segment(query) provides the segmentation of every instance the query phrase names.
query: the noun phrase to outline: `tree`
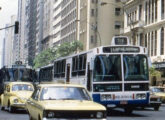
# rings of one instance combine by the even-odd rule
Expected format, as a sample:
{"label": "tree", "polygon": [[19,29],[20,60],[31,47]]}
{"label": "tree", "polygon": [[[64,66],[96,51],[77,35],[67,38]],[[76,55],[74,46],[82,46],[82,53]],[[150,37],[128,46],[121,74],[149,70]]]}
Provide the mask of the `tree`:
{"label": "tree", "polygon": [[78,52],[79,50],[83,50],[83,44],[79,41],[74,41],[72,42],[66,42],[60,45],[57,50],[58,56],[58,57],[62,57],[67,56],[74,53],[74,52]]}
{"label": "tree", "polygon": [[56,59],[56,50],[53,48],[49,48],[43,51],[35,57],[34,62],[34,68],[36,68],[47,65],[48,64],[52,61]]}
{"label": "tree", "polygon": [[161,72],[157,71],[154,67],[150,67],[149,70],[149,75],[152,76],[161,76]]}
{"label": "tree", "polygon": [[43,51],[35,57],[34,62],[34,68],[39,68],[39,67],[47,65],[56,59],[60,57],[68,56],[69,55],[75,53],[73,52],[78,52],[78,50],[82,50],[83,48],[83,44],[79,41],[75,41],[71,42],[66,42],[62,44],[56,48],[49,48]]}
{"label": "tree", "polygon": [[157,70],[153,67],[149,68],[150,84],[152,86],[158,85],[158,81],[162,80],[161,79],[161,72]]}

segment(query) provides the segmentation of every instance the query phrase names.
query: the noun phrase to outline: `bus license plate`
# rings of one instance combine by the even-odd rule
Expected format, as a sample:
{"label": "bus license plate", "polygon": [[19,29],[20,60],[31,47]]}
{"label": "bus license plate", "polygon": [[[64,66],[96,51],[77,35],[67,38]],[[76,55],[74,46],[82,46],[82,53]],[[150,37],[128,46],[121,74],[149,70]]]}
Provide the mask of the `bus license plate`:
{"label": "bus license plate", "polygon": [[129,103],[126,101],[120,101],[120,104],[125,105]]}

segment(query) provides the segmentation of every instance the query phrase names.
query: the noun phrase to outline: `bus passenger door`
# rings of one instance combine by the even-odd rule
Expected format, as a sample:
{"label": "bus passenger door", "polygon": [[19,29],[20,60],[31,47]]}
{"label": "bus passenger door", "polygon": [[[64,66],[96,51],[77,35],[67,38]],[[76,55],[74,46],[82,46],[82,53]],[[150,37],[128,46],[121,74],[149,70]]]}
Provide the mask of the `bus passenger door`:
{"label": "bus passenger door", "polygon": [[67,68],[66,77],[66,82],[69,83],[70,81],[70,64],[67,64]]}
{"label": "bus passenger door", "polygon": [[90,67],[90,63],[88,63],[87,72],[87,81],[86,85],[88,85],[86,87],[88,91],[91,91],[91,74]]}

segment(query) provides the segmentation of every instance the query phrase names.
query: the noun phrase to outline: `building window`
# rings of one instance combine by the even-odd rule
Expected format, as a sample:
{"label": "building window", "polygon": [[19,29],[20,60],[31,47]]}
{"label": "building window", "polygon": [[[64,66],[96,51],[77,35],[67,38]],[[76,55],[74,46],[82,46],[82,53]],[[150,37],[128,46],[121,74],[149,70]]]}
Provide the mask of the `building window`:
{"label": "building window", "polygon": [[94,11],[96,10],[92,9],[91,10],[91,16],[94,16],[95,15]]}
{"label": "building window", "polygon": [[116,0],[116,2],[121,2],[121,0]]}
{"label": "building window", "polygon": [[141,33],[140,36],[140,46],[143,46],[143,33]]}
{"label": "building window", "polygon": [[148,33],[148,54],[150,57],[150,33]]}
{"label": "building window", "polygon": [[121,8],[115,8],[115,15],[118,16],[121,14]]}
{"label": "building window", "polygon": [[155,30],[155,57],[157,54],[157,30]]}
{"label": "building window", "polygon": [[94,43],[94,36],[92,34],[91,39],[91,43]]}
{"label": "building window", "polygon": [[152,0],[152,24],[154,21],[154,0]]}
{"label": "building window", "polygon": [[148,20],[149,25],[150,23],[150,17],[151,11],[150,7],[151,9],[151,4],[150,0],[149,1],[149,6],[148,4],[149,8],[148,14],[149,12]]}
{"label": "building window", "polygon": [[164,28],[161,28],[161,40],[160,38],[161,42],[160,40],[160,47],[161,45],[160,50],[160,55],[163,55],[164,53]]}
{"label": "building window", "polygon": [[146,1],[145,8],[145,13],[146,11],[145,16],[145,22],[147,25],[147,22],[148,18],[147,20],[148,15],[148,11],[147,6],[148,8],[148,3]]}
{"label": "building window", "polygon": [[120,29],[121,27],[121,22],[119,21],[115,21],[115,29]]}
{"label": "building window", "polygon": [[145,47],[147,47],[147,34],[145,34]]}
{"label": "building window", "polygon": [[164,19],[164,0],[161,0],[161,18]]}
{"label": "building window", "polygon": [[142,5],[139,5],[139,20],[141,20],[142,16]]}
{"label": "building window", "polygon": [[153,49],[154,45],[153,47],[154,40],[153,42],[154,38],[153,39],[154,35],[153,31],[152,30],[151,37],[151,56],[153,56]]}
{"label": "building window", "polygon": [[155,0],[155,21],[157,21],[157,0]]}

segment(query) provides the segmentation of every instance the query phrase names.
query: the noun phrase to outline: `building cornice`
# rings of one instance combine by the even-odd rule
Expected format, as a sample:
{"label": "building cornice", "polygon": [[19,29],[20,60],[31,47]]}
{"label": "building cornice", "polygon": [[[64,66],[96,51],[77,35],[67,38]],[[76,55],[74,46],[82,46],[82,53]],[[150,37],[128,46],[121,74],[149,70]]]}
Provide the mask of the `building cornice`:
{"label": "building cornice", "polygon": [[144,26],[145,29],[149,29],[154,27],[155,28],[157,26],[165,25],[165,19],[163,20],[162,20],[158,22],[154,23]]}

